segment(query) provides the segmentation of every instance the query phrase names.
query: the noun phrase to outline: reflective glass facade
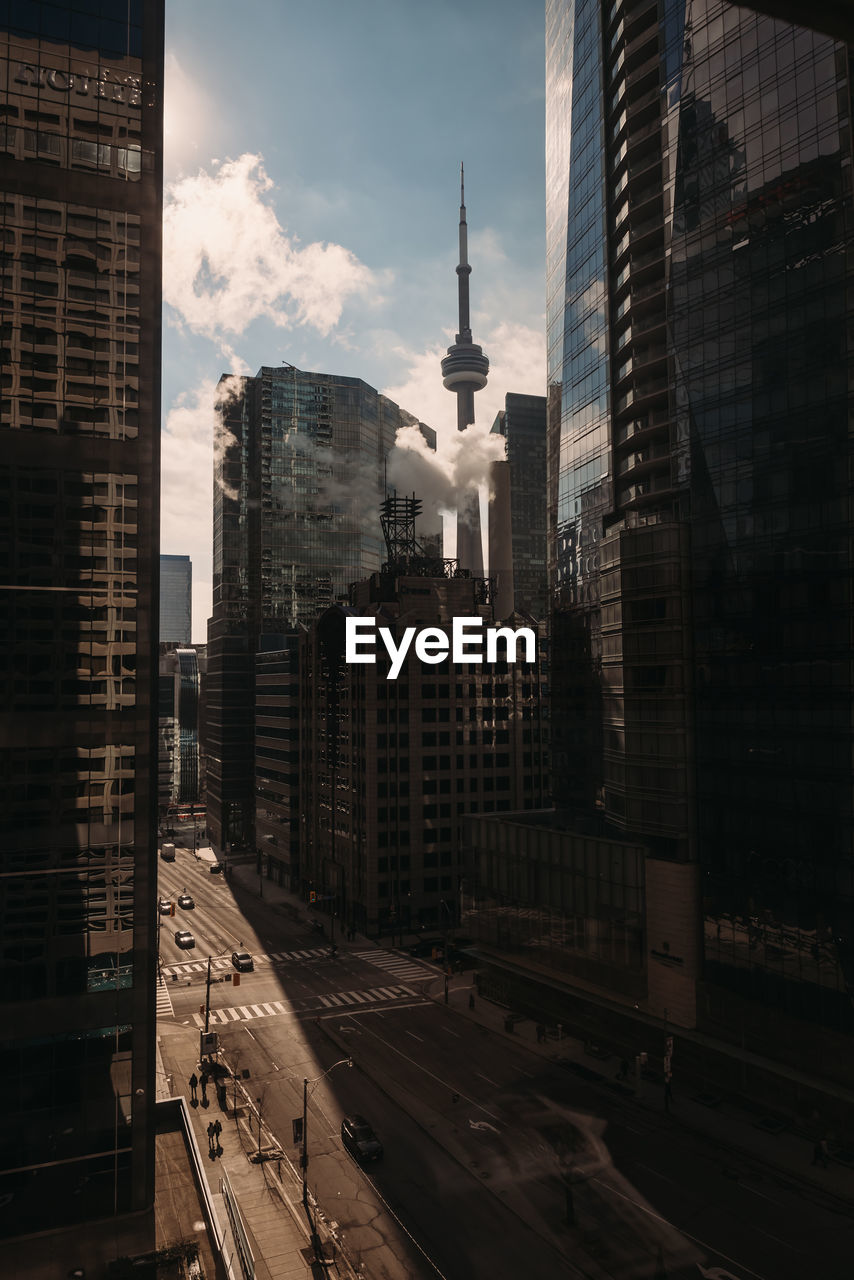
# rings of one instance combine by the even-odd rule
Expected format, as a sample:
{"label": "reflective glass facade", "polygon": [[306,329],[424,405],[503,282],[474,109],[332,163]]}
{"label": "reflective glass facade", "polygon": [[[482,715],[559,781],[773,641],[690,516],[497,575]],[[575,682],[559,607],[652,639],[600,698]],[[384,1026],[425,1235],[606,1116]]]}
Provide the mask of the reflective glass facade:
{"label": "reflective glass facade", "polygon": [[546,401],[545,397],[507,393],[504,408],[497,417],[491,431],[504,437],[510,476],[510,525],[515,608],[529,613],[537,619],[546,619],[548,611],[546,556],[546,514],[543,504],[546,476]]}
{"label": "reflective glass facade", "polygon": [[191,642],[192,600],[192,565],[189,555],[160,555],[160,643],[189,646]]}
{"label": "reflective glass facade", "polygon": [[13,1235],[144,1208],[153,1201],[154,1001],[153,845],[156,798],[156,623],[159,433],[162,3],[80,1],[74,4],[0,3],[0,365],[0,558],[0,666],[4,715],[0,754],[0,1022],[0,1088],[5,1103],[0,1152],[0,1234]]}
{"label": "reflective glass facade", "polygon": [[261,368],[255,378],[224,378],[220,385],[221,446],[216,451],[214,513],[214,612],[209,626],[208,747],[208,829],[219,846],[250,842],[254,823],[254,656],[261,633],[281,633],[312,620],[346,593],[350,583],[378,570],[385,556],[378,511],[384,492],[386,458],[399,428],[417,421],[358,378],[306,372],[287,366]]}
{"label": "reflective glass facade", "polygon": [[848,51],[824,36],[711,4],[682,43],[670,289],[677,431],[690,450],[693,638],[696,668],[697,817],[704,876],[706,977],[743,994],[835,1028],[854,1031],[851,998],[854,975],[851,750],[852,743],[850,434],[854,311],[850,293],[852,229],[850,67]]}
{"label": "reflective glass facade", "polygon": [[[554,0],[547,5],[547,158],[549,254],[549,482],[552,580],[558,603],[554,635],[556,797],[610,829],[641,837],[654,858],[699,864],[698,945],[702,961],[698,1014],[729,1036],[777,1034],[781,1012],[837,1032],[852,1032],[852,748],[850,456],[852,317],[849,262],[852,237],[851,51],[831,39],[719,1]],[[577,311],[588,288],[600,311]],[[588,126],[598,134],[594,160],[586,144]]]}

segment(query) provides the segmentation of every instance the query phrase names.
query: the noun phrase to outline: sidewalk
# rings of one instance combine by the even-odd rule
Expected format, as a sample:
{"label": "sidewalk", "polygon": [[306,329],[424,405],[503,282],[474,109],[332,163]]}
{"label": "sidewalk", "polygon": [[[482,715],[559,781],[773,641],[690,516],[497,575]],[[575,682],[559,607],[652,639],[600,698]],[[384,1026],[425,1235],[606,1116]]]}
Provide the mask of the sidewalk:
{"label": "sidewalk", "polygon": [[[219,1094],[213,1077],[207,1087],[207,1105],[199,1088],[197,1106],[190,1101],[189,1077],[202,1075],[198,1057],[198,1031],[165,1023],[158,1034],[157,1057],[158,1098],[182,1094],[187,1100],[195,1138],[203,1159],[220,1235],[224,1237],[224,1263],[232,1265],[234,1277],[241,1274],[234,1234],[222,1187],[222,1173],[227,1174],[254,1261],[256,1280],[303,1280],[307,1277],[333,1276],[354,1280],[355,1274],[327,1231],[321,1216],[317,1217],[317,1231],[323,1246],[323,1260],[316,1259],[301,1198],[299,1173],[262,1123],[259,1143],[258,1117],[254,1103],[238,1079],[236,1117],[233,1103],[235,1083],[230,1075],[220,1077],[224,1091]],[[207,1126],[218,1119],[222,1127],[216,1157],[211,1152]]]}
{"label": "sidewalk", "polygon": [[[569,1035],[537,1043],[537,1025],[527,1018],[514,1022],[512,1033],[504,1025],[511,1012],[477,995],[470,972],[449,978],[449,1006],[457,1013],[500,1035],[522,1042],[530,1052],[562,1066],[588,1080],[604,1083],[608,1088],[646,1111],[659,1114],[662,1124],[689,1129],[718,1144],[741,1152],[771,1169],[849,1204],[854,1204],[854,1169],[830,1156],[828,1168],[812,1164],[814,1144],[808,1137],[785,1127],[774,1133],[763,1127],[762,1118],[729,1101],[702,1095],[697,1088],[677,1093],[666,1111],[663,1083],[642,1078],[637,1089],[632,1073],[625,1084],[616,1079],[621,1059]],[[426,993],[438,1003],[444,1001],[444,978],[439,975]],[[475,994],[475,1010],[469,1009],[469,995]]]}

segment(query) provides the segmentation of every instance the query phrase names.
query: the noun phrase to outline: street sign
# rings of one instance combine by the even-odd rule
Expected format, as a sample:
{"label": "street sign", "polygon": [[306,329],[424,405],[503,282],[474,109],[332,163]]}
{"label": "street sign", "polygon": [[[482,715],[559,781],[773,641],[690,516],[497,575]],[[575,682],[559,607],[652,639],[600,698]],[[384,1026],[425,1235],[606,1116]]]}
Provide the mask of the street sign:
{"label": "street sign", "polygon": [[216,1054],[218,1046],[218,1038],[216,1032],[210,1032],[200,1031],[200,1057],[202,1058],[207,1055]]}

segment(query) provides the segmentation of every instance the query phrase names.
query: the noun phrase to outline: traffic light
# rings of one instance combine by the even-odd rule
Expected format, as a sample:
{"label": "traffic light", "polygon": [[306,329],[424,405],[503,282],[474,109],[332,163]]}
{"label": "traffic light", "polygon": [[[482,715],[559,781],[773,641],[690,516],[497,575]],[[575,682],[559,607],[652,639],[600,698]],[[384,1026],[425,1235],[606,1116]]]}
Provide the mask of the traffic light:
{"label": "traffic light", "polygon": [[175,902],[171,900],[170,905],[170,915],[174,917],[176,911]]}
{"label": "traffic light", "polygon": [[200,1015],[204,1015],[205,1011],[205,1005],[206,1004],[202,1003],[199,1006],[199,1013]]}
{"label": "traffic light", "polygon": [[293,1138],[294,1145],[302,1142],[303,1136],[303,1117],[297,1117],[292,1120]]}
{"label": "traffic light", "polygon": [[309,900],[310,904],[315,903],[317,895],[315,891],[311,890],[309,893]]}

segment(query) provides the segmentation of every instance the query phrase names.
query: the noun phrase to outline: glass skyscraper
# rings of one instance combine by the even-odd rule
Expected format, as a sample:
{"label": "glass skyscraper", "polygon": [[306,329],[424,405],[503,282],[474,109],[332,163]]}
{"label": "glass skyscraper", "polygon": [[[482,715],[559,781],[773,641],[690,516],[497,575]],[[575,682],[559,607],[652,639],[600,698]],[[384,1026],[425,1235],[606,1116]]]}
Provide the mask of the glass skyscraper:
{"label": "glass skyscraper", "polygon": [[0,231],[2,235],[0,453],[0,628],[4,723],[0,755],[0,1024],[0,1084],[5,1118],[0,1133],[0,1235],[14,1236],[145,1209],[153,1203],[156,737],[157,624],[161,265],[163,0],[79,0],[72,4],[0,3]]}
{"label": "glass skyscraper", "polygon": [[805,1023],[828,1038],[822,1071],[850,1071],[854,981],[851,751],[852,747],[850,426],[854,321],[851,284],[852,218],[851,50],[833,39],[718,0],[547,0],[547,161],[550,569],[559,604],[554,626],[555,796],[605,832],[641,839],[648,852],[646,902],[649,979],[660,964],[676,975],[667,903],[678,903],[683,1012],[720,1035],[804,1063]]}
{"label": "glass skyscraper", "polygon": [[384,555],[378,508],[385,490],[385,462],[400,426],[417,424],[415,418],[357,378],[307,372],[285,365],[261,368],[255,378],[224,378],[220,384],[221,447],[216,450],[214,500],[213,616],[209,624],[208,665],[208,830],[217,846],[244,845],[251,837],[254,821],[254,660],[262,633],[281,634],[308,623],[346,593],[350,583],[379,570]]}
{"label": "glass skyscraper", "polygon": [[[548,616],[548,602],[546,560],[546,514],[543,502],[546,474],[546,399],[540,396],[506,393],[504,410],[499,411],[491,431],[504,437],[509,474],[510,531],[514,589],[514,607],[542,620]],[[490,540],[494,536],[491,523]]]}
{"label": "glass skyscraper", "polygon": [[186,646],[191,645],[192,603],[192,564],[189,555],[160,555],[160,642],[173,645]]}

